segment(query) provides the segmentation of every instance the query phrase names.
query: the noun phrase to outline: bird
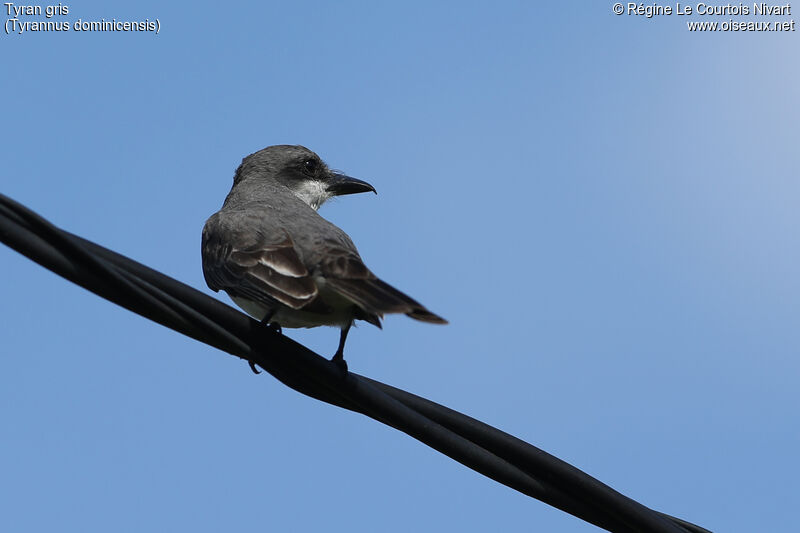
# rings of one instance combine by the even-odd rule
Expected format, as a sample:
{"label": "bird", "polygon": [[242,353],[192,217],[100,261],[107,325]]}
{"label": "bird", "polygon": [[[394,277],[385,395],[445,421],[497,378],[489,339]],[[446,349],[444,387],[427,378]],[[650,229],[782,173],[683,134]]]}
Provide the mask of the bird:
{"label": "bird", "polygon": [[398,313],[428,323],[447,324],[446,320],[376,276],[365,264],[350,237],[341,229],[321,216],[317,210],[331,197],[377,191],[368,183],[333,170],[313,151],[301,145],[273,145],[244,157],[234,175],[232,187],[221,208],[206,221],[202,234],[202,265],[205,281],[212,291],[225,291],[238,306],[263,324],[281,333],[282,328],[304,328],[331,326],[340,328],[339,344],[331,361],[347,370],[344,349],[348,333],[355,320],[365,321],[379,328],[384,315]]}

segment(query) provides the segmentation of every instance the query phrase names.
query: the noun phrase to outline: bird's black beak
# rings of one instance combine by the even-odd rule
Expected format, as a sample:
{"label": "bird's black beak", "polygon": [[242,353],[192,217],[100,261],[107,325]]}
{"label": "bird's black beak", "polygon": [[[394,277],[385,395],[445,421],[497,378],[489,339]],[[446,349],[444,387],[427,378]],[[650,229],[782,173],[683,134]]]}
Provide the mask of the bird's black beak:
{"label": "bird's black beak", "polygon": [[327,180],[327,186],[326,190],[336,196],[352,194],[372,191],[377,194],[375,188],[367,182],[338,173],[331,173]]}

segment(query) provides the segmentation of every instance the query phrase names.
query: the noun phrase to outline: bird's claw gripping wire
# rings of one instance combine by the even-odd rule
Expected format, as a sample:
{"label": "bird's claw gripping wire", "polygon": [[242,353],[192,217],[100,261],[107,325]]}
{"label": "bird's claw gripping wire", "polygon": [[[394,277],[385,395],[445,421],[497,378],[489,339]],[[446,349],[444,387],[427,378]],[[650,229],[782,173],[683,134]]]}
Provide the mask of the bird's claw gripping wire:
{"label": "bird's claw gripping wire", "polygon": [[[279,334],[282,334],[282,328],[278,323],[274,322],[269,322],[275,312],[270,313],[262,319],[260,323],[270,329]],[[253,373],[257,374],[261,373],[256,367],[254,362],[249,360],[248,363]]]}
{"label": "bird's claw gripping wire", "polygon": [[343,354],[337,351],[337,353],[332,357],[330,361],[335,364],[341,369],[345,375],[348,371],[348,366],[346,361],[343,357]]}

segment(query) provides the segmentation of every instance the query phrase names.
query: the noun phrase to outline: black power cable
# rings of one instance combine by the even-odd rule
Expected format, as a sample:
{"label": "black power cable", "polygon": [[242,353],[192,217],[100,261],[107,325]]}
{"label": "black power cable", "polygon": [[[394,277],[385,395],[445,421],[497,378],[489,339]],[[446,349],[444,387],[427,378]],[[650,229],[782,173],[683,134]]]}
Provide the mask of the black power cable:
{"label": "black power cable", "polygon": [[525,442],[484,423],[423,398],[354,373],[346,373],[333,363],[227,305],[182,283],[132,260],[58,228],[20,204],[0,193],[0,240],[19,252],[65,278],[119,305],[188,336],[259,365],[287,386],[319,400],[366,415],[405,433],[476,471],[510,487],[609,531],[617,532],[710,533],[706,529],[645,507],[568,464]]}

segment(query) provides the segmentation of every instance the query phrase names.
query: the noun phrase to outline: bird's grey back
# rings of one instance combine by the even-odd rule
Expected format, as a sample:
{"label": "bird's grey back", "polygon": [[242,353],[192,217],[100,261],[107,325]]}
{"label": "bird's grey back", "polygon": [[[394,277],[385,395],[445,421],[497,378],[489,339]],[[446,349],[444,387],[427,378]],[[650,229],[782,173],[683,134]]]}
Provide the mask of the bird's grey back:
{"label": "bird's grey back", "polygon": [[252,180],[242,182],[233,188],[220,211],[212,216],[217,224],[224,225],[226,231],[233,231],[245,235],[255,232],[261,236],[268,242],[278,242],[284,239],[287,234],[297,245],[297,249],[304,263],[309,266],[315,264],[324,250],[334,248],[359,256],[356,246],[345,232],[327,220],[280,184]]}

